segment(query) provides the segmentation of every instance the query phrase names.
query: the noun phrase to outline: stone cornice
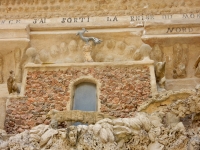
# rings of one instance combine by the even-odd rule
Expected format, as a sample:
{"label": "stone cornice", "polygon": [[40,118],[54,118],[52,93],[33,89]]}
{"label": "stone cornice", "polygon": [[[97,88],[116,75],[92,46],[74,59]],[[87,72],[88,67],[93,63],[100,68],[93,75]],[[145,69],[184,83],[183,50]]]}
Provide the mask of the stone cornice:
{"label": "stone cornice", "polygon": [[200,2],[196,1],[193,2],[184,0],[180,1],[167,1],[161,0],[157,1],[137,0],[114,0],[110,1],[104,0],[92,0],[88,2],[84,0],[44,0],[0,0],[0,18],[9,19],[15,19],[36,18],[41,17],[45,18],[60,17],[66,16],[73,17],[78,17],[83,16],[81,17],[92,16],[115,16],[132,15],[145,14],[143,15],[151,14],[160,15],[158,14],[193,13],[198,13],[200,9]]}

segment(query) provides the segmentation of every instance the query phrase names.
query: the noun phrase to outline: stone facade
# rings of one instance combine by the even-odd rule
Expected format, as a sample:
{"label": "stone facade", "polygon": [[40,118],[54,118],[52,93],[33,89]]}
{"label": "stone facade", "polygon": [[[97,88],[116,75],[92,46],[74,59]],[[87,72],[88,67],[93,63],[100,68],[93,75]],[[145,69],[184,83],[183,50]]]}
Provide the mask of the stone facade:
{"label": "stone facade", "polygon": [[[134,15],[143,14],[161,14],[165,13],[169,14],[176,13],[198,12],[200,5],[199,1],[197,0],[190,1],[186,0],[181,0],[180,2],[168,1],[162,0],[158,2],[154,0],[148,1],[150,0],[142,0],[144,1],[136,0],[131,1],[127,0],[105,1],[104,0],[94,1],[96,0],[90,1],[84,1],[76,0],[72,2],[68,0],[50,0],[52,1],[44,0],[30,1],[26,0],[14,1],[13,0],[7,1],[6,0],[1,2],[0,6],[1,18],[27,18],[44,17],[48,18],[52,17],[65,16],[77,17],[78,16],[94,16],[92,15],[101,16],[109,16],[120,15],[122,16],[136,14]],[[81,1],[82,5],[79,5]]]}
{"label": "stone facade", "polygon": [[54,70],[50,67],[47,71],[42,71],[42,65],[37,71],[31,70],[31,67],[27,69],[27,74],[25,88],[25,97],[14,99],[16,98],[10,98],[10,102],[7,108],[7,113],[5,125],[8,133],[12,133],[16,131],[20,132],[27,128],[29,129],[34,126],[39,124],[44,123],[48,124],[50,120],[46,119],[46,115],[51,109],[64,110],[72,110],[74,89],[77,84],[83,82],[94,82],[97,87],[97,95],[98,111],[116,117],[132,117],[138,106],[152,96],[152,90],[151,75],[150,69],[148,64],[144,65],[136,64],[135,65],[133,61],[132,65],[125,65],[121,66],[117,65],[98,65],[98,64],[86,67],[77,66],[75,67],[65,67],[65,69],[59,70]]}
{"label": "stone facade", "polygon": [[[0,130],[0,149],[61,149],[80,150],[84,149],[147,150],[199,150],[200,136],[199,128],[200,114],[199,96],[200,70],[200,15],[199,11],[200,5],[199,0],[183,0],[177,1],[169,0],[49,0],[0,0],[0,111],[0,128],[17,135],[10,137],[4,131]],[[92,112],[72,111],[76,86],[88,82],[96,85],[97,111]],[[77,120],[96,124],[72,126],[66,120]],[[91,119],[95,116],[100,116],[101,120],[97,122]],[[47,118],[50,114],[51,120]],[[75,118],[72,114],[77,114]]]}

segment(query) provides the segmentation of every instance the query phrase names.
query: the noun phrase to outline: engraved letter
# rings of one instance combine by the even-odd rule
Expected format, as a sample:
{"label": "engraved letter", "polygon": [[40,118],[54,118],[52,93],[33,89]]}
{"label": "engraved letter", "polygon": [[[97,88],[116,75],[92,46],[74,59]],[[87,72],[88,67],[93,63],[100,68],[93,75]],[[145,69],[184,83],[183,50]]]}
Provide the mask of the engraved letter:
{"label": "engraved letter", "polygon": [[41,19],[39,23],[46,23],[46,18],[42,19]]}
{"label": "engraved letter", "polygon": [[135,21],[134,18],[134,16],[129,16],[131,17],[131,21]]}
{"label": "engraved letter", "polygon": [[74,22],[77,22],[77,18],[74,18]]}
{"label": "engraved letter", "polygon": [[190,18],[195,18],[195,15],[194,14],[190,14]]}
{"label": "engraved letter", "polygon": [[189,32],[192,32],[193,30],[193,28],[189,27]]}
{"label": "engraved letter", "polygon": [[81,20],[82,23],[85,18],[82,17],[78,18]]}
{"label": "engraved letter", "polygon": [[9,20],[9,24],[12,24],[12,21],[14,20]]}
{"label": "engraved letter", "polygon": [[118,21],[116,15],[113,20],[114,21]]}
{"label": "engraved letter", "polygon": [[150,15],[151,19],[154,20],[154,15]]}
{"label": "engraved letter", "polygon": [[63,18],[63,21],[62,19],[61,23],[65,23],[66,19],[67,18]]}
{"label": "engraved letter", "polygon": [[68,23],[71,23],[72,21],[71,17],[70,19],[69,17],[67,20]]}
{"label": "engraved letter", "polygon": [[34,19],[33,24],[36,24],[37,23],[37,19]]}
{"label": "engraved letter", "polygon": [[16,20],[16,23],[20,23],[20,20]]}
{"label": "engraved letter", "polygon": [[181,28],[177,27],[176,30],[176,32],[181,32]]}
{"label": "engraved letter", "polygon": [[169,33],[173,32],[174,28],[170,29],[169,27],[166,33],[168,33],[171,32]]}
{"label": "engraved letter", "polygon": [[183,14],[183,18],[186,18],[184,19],[189,18],[187,14]]}
{"label": "engraved letter", "polygon": [[182,31],[185,32],[186,32],[186,28],[184,27],[182,27]]}
{"label": "engraved letter", "polygon": [[136,21],[139,21],[140,20],[140,16],[136,16]]}
{"label": "engraved letter", "polygon": [[162,15],[162,18],[165,19],[172,19],[172,15]]}
{"label": "engraved letter", "polygon": [[2,20],[1,23],[2,24],[4,24],[6,20]]}

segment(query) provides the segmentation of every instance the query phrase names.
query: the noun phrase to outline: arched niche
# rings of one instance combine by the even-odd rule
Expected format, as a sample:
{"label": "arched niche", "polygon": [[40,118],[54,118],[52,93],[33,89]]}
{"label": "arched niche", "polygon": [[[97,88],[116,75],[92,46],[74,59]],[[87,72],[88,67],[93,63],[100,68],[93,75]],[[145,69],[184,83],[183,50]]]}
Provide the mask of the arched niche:
{"label": "arched niche", "polygon": [[67,109],[71,110],[75,110],[92,111],[99,111],[100,109],[99,95],[100,83],[98,80],[92,77],[88,76],[84,76],[82,77],[75,80],[76,81],[71,82],[69,86],[70,90],[70,101],[68,106]]}
{"label": "arched niche", "polygon": [[80,83],[75,86],[74,93],[74,97],[72,105],[72,109],[74,110],[91,111],[96,111],[97,109],[97,99],[96,84],[89,82],[82,82]]}

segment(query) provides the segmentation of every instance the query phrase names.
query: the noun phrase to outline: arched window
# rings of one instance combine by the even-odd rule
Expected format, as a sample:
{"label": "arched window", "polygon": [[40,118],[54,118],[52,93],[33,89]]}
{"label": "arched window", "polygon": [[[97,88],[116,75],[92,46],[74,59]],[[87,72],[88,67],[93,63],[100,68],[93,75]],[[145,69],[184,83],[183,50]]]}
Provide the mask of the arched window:
{"label": "arched window", "polygon": [[72,109],[74,110],[91,111],[96,111],[97,109],[97,99],[96,88],[96,84],[88,82],[82,82],[75,86],[74,97],[74,99]]}

